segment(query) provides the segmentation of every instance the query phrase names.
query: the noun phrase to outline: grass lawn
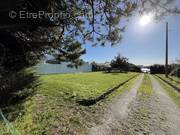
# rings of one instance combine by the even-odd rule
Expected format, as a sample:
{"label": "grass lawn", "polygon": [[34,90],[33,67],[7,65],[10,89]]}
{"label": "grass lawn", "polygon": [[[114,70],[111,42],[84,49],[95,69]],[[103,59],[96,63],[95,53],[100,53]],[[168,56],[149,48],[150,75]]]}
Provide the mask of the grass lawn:
{"label": "grass lawn", "polygon": [[[71,135],[75,134],[79,135],[83,135],[87,134],[85,129],[87,129],[88,123],[94,119],[93,113],[97,110],[97,105],[89,107],[80,106],[76,101],[83,98],[90,98],[96,96],[100,94],[106,90],[122,82],[135,75],[137,73],[107,73],[96,72],[92,73],[83,73],[67,74],[45,75],[41,75],[39,78],[39,86],[35,87],[36,91],[34,95],[28,98],[23,102],[16,105],[9,106],[3,109],[8,120],[10,120],[22,135],[52,135],[56,134],[61,135],[65,134]],[[135,79],[134,79],[116,91],[116,92],[111,94],[107,99],[108,101],[115,96],[114,93],[119,94],[123,91],[127,90]]]}
{"label": "grass lawn", "polygon": [[[157,77],[156,77],[159,81],[161,85],[165,90],[168,95],[173,99],[176,104],[180,107],[180,92],[178,92],[175,90],[170,86],[159,78]],[[162,79],[165,79],[170,82],[174,84],[172,85],[176,85],[178,88],[179,84],[176,83],[169,80],[170,79],[165,78],[165,76],[163,75],[159,75],[162,77],[164,78]]]}
{"label": "grass lawn", "polygon": [[65,97],[66,99],[68,94],[70,98],[71,97],[72,97],[80,99],[83,98],[90,98],[96,96],[100,94],[106,90],[131,77],[135,74],[133,73],[119,73],[121,74],[115,73],[106,73],[97,72],[93,73],[81,73],[69,74],[49,75],[42,75],[40,78],[42,85],[39,86],[41,87],[38,87],[39,92],[41,92],[50,96],[57,97],[65,95]]}

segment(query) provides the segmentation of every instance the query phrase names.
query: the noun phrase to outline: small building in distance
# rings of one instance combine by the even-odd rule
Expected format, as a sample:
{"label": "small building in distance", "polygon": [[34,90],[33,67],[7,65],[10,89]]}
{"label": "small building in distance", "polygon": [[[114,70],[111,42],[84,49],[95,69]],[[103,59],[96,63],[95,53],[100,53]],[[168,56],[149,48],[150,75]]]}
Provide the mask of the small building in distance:
{"label": "small building in distance", "polygon": [[144,67],[142,67],[141,70],[141,72],[146,73],[150,73],[150,68]]}

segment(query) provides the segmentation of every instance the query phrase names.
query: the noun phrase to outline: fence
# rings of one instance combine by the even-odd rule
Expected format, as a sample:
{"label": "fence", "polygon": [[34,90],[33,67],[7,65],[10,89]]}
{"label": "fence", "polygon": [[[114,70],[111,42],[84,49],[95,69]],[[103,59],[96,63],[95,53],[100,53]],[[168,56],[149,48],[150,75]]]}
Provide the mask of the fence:
{"label": "fence", "polygon": [[36,66],[35,67],[35,71],[39,74],[52,74],[65,73],[69,73],[84,72],[91,72],[92,70],[92,65],[91,65],[88,63],[82,64],[84,65],[77,67],[79,68],[73,68],[67,67],[68,63],[64,63],[66,62],[59,64],[52,64],[44,63],[40,63]]}

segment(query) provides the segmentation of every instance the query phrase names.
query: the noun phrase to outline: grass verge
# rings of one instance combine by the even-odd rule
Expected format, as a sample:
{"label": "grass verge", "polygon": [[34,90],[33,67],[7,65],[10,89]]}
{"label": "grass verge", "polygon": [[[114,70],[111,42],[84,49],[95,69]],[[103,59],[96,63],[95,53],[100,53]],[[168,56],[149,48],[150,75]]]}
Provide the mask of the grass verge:
{"label": "grass verge", "polygon": [[176,87],[180,89],[180,79],[176,77],[171,76],[170,75],[167,79],[164,74],[158,74],[158,76],[162,78]]}
{"label": "grass verge", "polygon": [[157,79],[157,81],[158,79],[161,85],[165,90],[165,91],[173,100],[180,108],[180,93],[175,90],[170,86],[166,83],[156,76],[155,76]]}

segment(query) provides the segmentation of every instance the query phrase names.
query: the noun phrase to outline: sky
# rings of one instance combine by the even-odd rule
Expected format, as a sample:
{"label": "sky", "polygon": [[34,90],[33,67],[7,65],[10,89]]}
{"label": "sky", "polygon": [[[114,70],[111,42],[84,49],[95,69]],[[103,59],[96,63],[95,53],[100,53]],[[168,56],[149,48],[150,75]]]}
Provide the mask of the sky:
{"label": "sky", "polygon": [[128,24],[128,26],[126,30],[123,34],[123,38],[121,42],[117,45],[112,47],[111,46],[107,46],[103,47],[99,46],[93,47],[89,44],[84,45],[85,49],[86,47],[87,52],[86,54],[82,56],[82,59],[89,62],[95,61],[99,63],[102,63],[107,61],[111,61],[114,57],[115,56],[120,53],[122,55],[128,58],[129,58],[129,62],[139,65],[165,64],[165,22],[168,21],[169,25],[169,63],[173,63],[178,57],[180,60],[180,15],[172,16],[167,17],[159,22],[153,21],[148,24],[144,26],[140,25],[139,20],[140,22],[140,16],[136,16],[131,18]]}

